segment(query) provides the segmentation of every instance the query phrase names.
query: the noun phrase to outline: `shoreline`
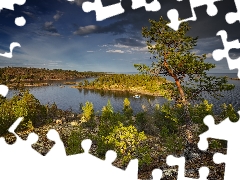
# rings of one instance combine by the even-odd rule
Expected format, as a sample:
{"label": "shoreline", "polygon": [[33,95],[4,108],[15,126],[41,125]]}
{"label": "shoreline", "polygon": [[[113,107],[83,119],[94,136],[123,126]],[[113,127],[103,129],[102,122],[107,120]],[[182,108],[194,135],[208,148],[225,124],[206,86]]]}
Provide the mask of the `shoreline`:
{"label": "shoreline", "polygon": [[71,86],[71,88],[80,89],[96,90],[111,91],[127,92],[134,94],[135,92],[135,94],[146,95],[158,97],[164,97],[164,96],[158,93],[154,93],[141,91],[139,90],[140,91],[135,90],[127,89],[129,90],[125,89],[126,90],[122,89],[115,89],[101,88],[87,87]]}

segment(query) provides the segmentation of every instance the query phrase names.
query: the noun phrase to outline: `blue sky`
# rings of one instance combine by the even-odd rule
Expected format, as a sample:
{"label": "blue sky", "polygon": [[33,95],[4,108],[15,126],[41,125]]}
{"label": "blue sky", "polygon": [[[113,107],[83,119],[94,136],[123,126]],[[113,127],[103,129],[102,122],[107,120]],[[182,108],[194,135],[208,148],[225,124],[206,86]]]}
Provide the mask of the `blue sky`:
{"label": "blue sky", "polygon": [[[122,0],[122,5],[126,13],[101,21],[96,21],[95,11],[87,13],[83,11],[82,6],[83,0],[75,0],[73,3],[66,0],[43,0],[39,1],[33,0],[26,0],[25,4],[21,6],[15,5],[15,11],[3,9],[0,13],[0,53],[8,52],[10,43],[17,42],[21,43],[21,48],[15,48],[13,52],[13,59],[8,59],[0,56],[0,67],[12,66],[29,67],[34,67],[54,69],[58,68],[82,71],[130,72],[136,71],[132,64],[139,63],[151,64],[151,55],[148,51],[145,42],[141,34],[141,27],[149,25],[148,19],[153,19],[157,20],[161,15],[167,20],[167,11],[172,8],[177,8],[180,13],[180,17],[184,19],[191,16],[191,11],[186,2],[177,4],[170,0],[166,0],[160,1],[162,6],[160,11],[156,12],[148,12],[143,8],[131,10],[131,0]],[[232,25],[228,25],[225,20],[225,14],[236,10],[233,0],[222,2],[216,2],[219,11],[218,15],[214,17],[209,17],[206,13],[206,7],[197,8],[196,13],[199,19],[195,22],[190,22],[191,30],[188,35],[195,36],[199,36],[198,45],[194,51],[199,54],[207,53],[208,61],[214,63],[218,66],[210,72],[216,72],[227,73],[232,72],[236,73],[236,70],[229,71],[226,59],[216,62],[211,55],[212,51],[216,49],[223,49],[223,45],[220,37],[216,36],[217,32],[222,29],[226,30],[229,36],[229,40],[233,40],[239,38],[240,32],[239,22]],[[26,20],[26,25],[20,28],[14,24],[15,17],[23,16]],[[120,1],[118,0],[102,0],[104,6],[110,5]],[[240,55],[240,50],[230,50],[231,57],[236,58]]]}

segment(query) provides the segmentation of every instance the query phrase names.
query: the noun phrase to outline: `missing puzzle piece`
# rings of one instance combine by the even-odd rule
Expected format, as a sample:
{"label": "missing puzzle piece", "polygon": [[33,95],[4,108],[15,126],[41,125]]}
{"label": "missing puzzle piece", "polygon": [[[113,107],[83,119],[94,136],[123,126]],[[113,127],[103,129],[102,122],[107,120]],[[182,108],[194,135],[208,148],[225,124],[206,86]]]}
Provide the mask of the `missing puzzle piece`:
{"label": "missing puzzle piece", "polygon": [[[78,166],[69,166],[64,170],[71,172],[78,172],[79,169],[81,169],[81,173],[80,180],[82,176],[83,177],[87,177],[87,179],[91,179],[93,180],[97,179],[112,180],[112,179],[117,180],[129,179],[130,180],[137,180],[138,165],[138,161],[137,159],[133,160],[130,161],[125,171],[116,167],[111,164],[115,161],[115,160],[117,156],[116,152],[115,152],[111,150],[107,151],[105,155],[105,160],[102,160],[90,154],[89,151],[91,147],[92,141],[89,139],[87,139],[82,141],[81,145],[84,151],[84,152],[80,154],[76,154],[67,156],[65,164],[76,164],[77,161]],[[66,177],[66,178],[71,179],[75,179],[80,178],[71,174]],[[90,168],[94,173],[89,174],[89,173]],[[73,178],[69,178],[70,175]]]}
{"label": "missing puzzle piece", "polygon": [[240,56],[238,59],[234,59],[234,60],[229,57],[229,50],[232,49],[240,49],[240,44],[238,39],[233,41],[228,42],[227,39],[228,36],[226,31],[224,30],[220,30],[219,32],[218,30],[217,36],[221,36],[222,41],[223,43],[224,49],[218,49],[213,51],[212,55],[215,60],[218,61],[226,57],[228,64],[230,70],[237,69],[238,69],[238,76],[240,79],[240,70],[239,72],[240,64]]}
{"label": "missing puzzle piece", "polygon": [[228,23],[231,24],[236,23],[234,22],[239,21],[240,23],[240,1],[238,0],[233,0],[235,1],[236,9],[237,7],[237,12],[231,12],[225,15],[227,16],[225,18]]}
{"label": "missing puzzle piece", "polygon": [[13,54],[13,49],[16,47],[21,47],[21,45],[19,43],[15,42],[14,42],[10,44],[10,49],[9,47],[10,51],[11,52],[5,52],[4,54],[0,54],[0,56],[2,56],[8,58],[12,58],[13,56],[12,52]]}
{"label": "missing puzzle piece", "polygon": [[179,14],[177,10],[175,9],[169,10],[167,14],[168,17],[171,23],[167,24],[170,27],[174,30],[177,31],[179,27],[179,26],[182,22],[191,21],[196,21],[197,19],[197,17],[194,9],[197,7],[204,6],[202,5],[207,5],[207,14],[210,16],[215,16],[218,12],[218,10],[214,3],[223,0],[200,0],[202,1],[196,0],[190,0],[192,14],[193,16],[189,18],[181,20],[179,20]]}
{"label": "missing puzzle piece", "polygon": [[96,11],[96,19],[97,21],[101,21],[113,16],[115,16],[124,13],[124,10],[121,5],[121,0],[119,3],[104,7],[101,1],[102,0],[96,0],[92,3],[93,2],[85,2],[82,4],[82,8],[84,12]]}
{"label": "missing puzzle piece", "polygon": [[[173,166],[178,165],[178,178],[176,179],[181,180],[196,180],[194,177],[194,179],[192,178],[185,177],[185,158],[183,157],[178,158],[171,155],[169,155],[166,160],[167,160],[167,164],[170,166]],[[207,167],[201,167],[199,170],[200,178],[198,180],[207,180],[207,177],[209,173],[209,168]]]}
{"label": "missing puzzle piece", "polygon": [[22,5],[27,1],[25,0],[3,0],[5,1],[1,1],[0,6],[0,12],[1,10],[1,9],[6,8],[4,9],[14,10],[14,4]]}
{"label": "missing puzzle piece", "polygon": [[8,95],[9,88],[5,85],[0,85],[0,95],[4,97],[6,97],[7,93]]}
{"label": "missing puzzle piece", "polygon": [[[220,163],[225,162],[225,170],[224,179],[230,180],[231,179],[237,179],[235,178],[239,176],[239,167],[235,163],[240,161],[240,148],[238,142],[239,142],[240,130],[239,132],[240,126],[240,121],[235,122],[231,122],[228,117],[223,121],[217,125],[215,125],[214,120],[214,118],[210,115],[209,115],[204,118],[204,122],[208,127],[208,131],[205,132],[200,135],[200,140],[198,144],[199,149],[204,150],[208,149],[208,138],[213,138],[218,139],[227,140],[227,155],[224,155],[220,153],[216,153],[213,157],[214,162],[219,164]],[[239,116],[240,115],[240,111],[238,111]]]}
{"label": "missing puzzle piece", "polygon": [[[96,19],[97,21],[101,21],[114,16],[119,15],[125,12],[121,4],[121,0],[119,0],[119,3],[107,6],[104,7],[101,0],[96,0],[93,2],[84,2],[82,5],[83,11],[86,12],[95,11],[96,13]],[[137,9],[143,7],[145,7],[146,11],[159,11],[161,8],[161,6],[158,0],[154,0],[150,3],[147,3],[146,0],[132,0],[132,9]]]}

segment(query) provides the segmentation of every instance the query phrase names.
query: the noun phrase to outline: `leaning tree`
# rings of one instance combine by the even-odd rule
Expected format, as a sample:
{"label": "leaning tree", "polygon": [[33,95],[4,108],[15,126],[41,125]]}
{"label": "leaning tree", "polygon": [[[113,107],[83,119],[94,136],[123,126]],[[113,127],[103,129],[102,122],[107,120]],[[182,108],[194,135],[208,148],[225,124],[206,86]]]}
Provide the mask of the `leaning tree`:
{"label": "leaning tree", "polygon": [[227,77],[222,77],[208,76],[207,71],[208,71],[216,66],[210,63],[205,62],[206,54],[200,55],[194,53],[193,49],[197,44],[198,37],[193,38],[187,35],[187,32],[191,29],[187,22],[182,23],[177,32],[167,26],[168,22],[161,17],[159,21],[149,20],[150,24],[150,27],[142,27],[142,35],[146,40],[149,52],[153,55],[154,60],[150,66],[143,64],[135,64],[134,66],[141,72],[159,76],[160,74],[172,77],[175,81],[164,84],[168,90],[166,96],[171,97],[175,102],[183,105],[184,109],[184,117],[186,125],[186,129],[185,132],[187,143],[192,143],[193,134],[192,129],[192,121],[189,110],[189,105],[194,101],[203,100],[202,93],[206,92],[216,97],[221,96],[221,91],[234,89],[234,85],[227,84]]}

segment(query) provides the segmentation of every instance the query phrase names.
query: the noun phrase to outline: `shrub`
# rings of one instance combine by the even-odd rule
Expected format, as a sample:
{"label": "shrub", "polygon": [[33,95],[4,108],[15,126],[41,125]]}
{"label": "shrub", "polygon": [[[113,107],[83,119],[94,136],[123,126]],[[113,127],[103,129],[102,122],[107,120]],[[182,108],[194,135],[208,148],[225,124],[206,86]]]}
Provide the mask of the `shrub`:
{"label": "shrub", "polygon": [[83,149],[81,147],[81,143],[83,139],[84,139],[82,133],[81,134],[81,129],[80,127],[79,131],[73,131],[69,137],[67,141],[66,154],[69,155],[78,154],[83,152]]}
{"label": "shrub", "polygon": [[137,158],[139,159],[139,164],[141,165],[145,163],[149,163],[150,159],[150,157],[148,151],[149,148],[145,146],[142,146],[142,144],[147,138],[144,133],[143,131],[139,133],[135,127],[131,125],[129,126],[123,126],[123,124],[119,122],[119,124],[113,128],[112,132],[111,132],[106,136],[102,136],[102,141],[103,139],[104,146],[108,146],[108,148],[115,150],[118,154],[118,156],[121,160],[122,164],[125,165],[132,159]]}
{"label": "shrub", "polygon": [[86,122],[93,118],[94,116],[94,108],[92,103],[88,101],[84,104],[86,105],[82,107],[83,113],[81,120],[82,122]]}
{"label": "shrub", "polygon": [[222,118],[224,119],[228,117],[232,122],[235,122],[239,120],[239,116],[238,114],[234,109],[232,105],[233,104],[230,104],[226,105],[225,103],[221,105],[222,109],[222,112],[220,114],[221,118]]}
{"label": "shrub", "polygon": [[131,120],[132,119],[133,111],[130,105],[130,100],[129,102],[128,98],[125,98],[123,104],[123,113],[126,117],[126,118]]}
{"label": "shrub", "polygon": [[[14,105],[12,107],[16,118],[17,117],[24,117],[24,119],[20,124],[17,129],[18,130],[33,129],[33,127],[36,127],[43,124],[44,123],[43,120],[46,119],[47,115],[46,107],[40,104],[39,100],[35,98],[32,94],[29,93],[29,91],[25,91],[25,92],[21,94],[16,97],[13,97],[12,100],[14,103]],[[16,100],[17,98],[17,102]]]}

